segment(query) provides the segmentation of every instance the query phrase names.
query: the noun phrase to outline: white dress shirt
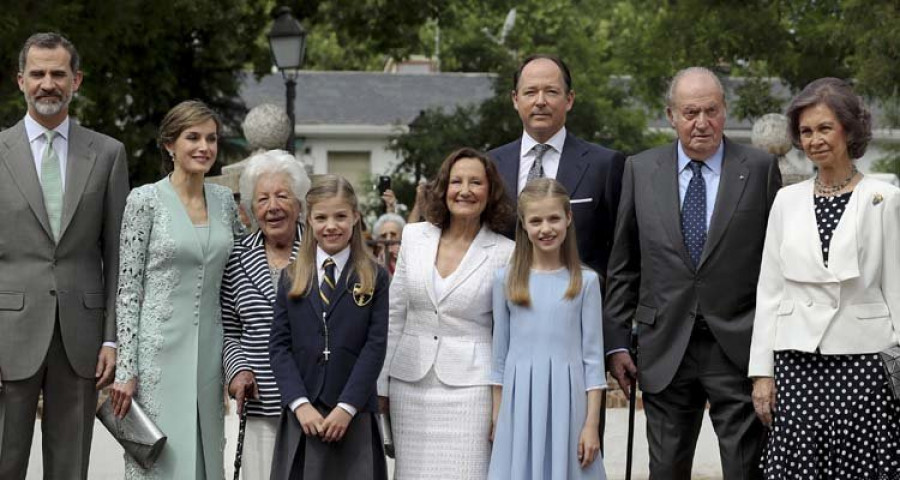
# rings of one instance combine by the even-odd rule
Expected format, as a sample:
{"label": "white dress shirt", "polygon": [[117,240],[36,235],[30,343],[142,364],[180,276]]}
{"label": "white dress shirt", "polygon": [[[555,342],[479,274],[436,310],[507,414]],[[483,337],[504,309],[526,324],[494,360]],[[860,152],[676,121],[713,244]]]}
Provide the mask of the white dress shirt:
{"label": "white dress shirt", "polygon": [[[334,255],[330,255],[317,246],[317,252],[316,257],[318,278],[323,280],[325,275],[323,263],[330,257],[335,263],[334,279],[336,283],[341,277],[341,274],[350,257],[350,247],[349,245],[342,250]],[[291,411],[295,411],[302,405],[310,402],[308,397],[301,397],[290,403],[290,407]],[[337,405],[353,417],[357,412],[356,408],[344,402],[341,402]]]}
{"label": "white dress shirt", "polygon": [[[566,137],[566,130],[563,126],[559,131],[550,138],[545,144],[551,147],[544,154],[542,158],[542,165],[544,173],[544,177],[555,179],[558,172],[561,156]],[[540,143],[533,139],[527,132],[523,132],[520,154],[520,161],[517,186],[517,194],[523,190],[528,178],[528,174],[536,159],[536,153],[533,148]]]}
{"label": "white dress shirt", "polygon": [[[41,165],[43,157],[48,145],[44,135],[47,129],[41,125],[27,113],[24,119],[24,124],[27,136],[32,153],[38,178],[40,181],[42,170]],[[66,183],[67,160],[70,120],[68,116],[53,130],[58,133],[53,140],[53,146],[60,163],[60,168],[61,184],[64,194]]]}
{"label": "white dress shirt", "polygon": [[317,274],[319,279],[324,279],[325,272],[323,263],[330,257],[335,263],[334,281],[337,282],[341,277],[343,270],[350,258],[350,247],[349,245],[342,250],[334,255],[330,255],[319,247],[317,247],[316,261],[317,261]]}

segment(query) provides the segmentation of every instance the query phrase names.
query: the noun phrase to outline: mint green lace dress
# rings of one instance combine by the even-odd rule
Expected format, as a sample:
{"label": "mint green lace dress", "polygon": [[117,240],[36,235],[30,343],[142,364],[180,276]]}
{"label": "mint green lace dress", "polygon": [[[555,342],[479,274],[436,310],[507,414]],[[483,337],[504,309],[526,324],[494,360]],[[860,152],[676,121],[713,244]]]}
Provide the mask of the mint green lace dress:
{"label": "mint green lace dress", "polygon": [[222,479],[224,475],[223,457],[224,443],[223,378],[221,356],[223,341],[219,295],[223,270],[232,247],[234,236],[242,231],[231,191],[225,187],[209,184],[204,187],[209,219],[206,226],[194,226],[167,177],[155,183],[134,189],[128,197],[121,233],[119,286],[117,303],[118,353],[116,382],[124,382],[137,377],[136,399],[169,439],[155,466],[146,471],[126,455],[126,479]]}

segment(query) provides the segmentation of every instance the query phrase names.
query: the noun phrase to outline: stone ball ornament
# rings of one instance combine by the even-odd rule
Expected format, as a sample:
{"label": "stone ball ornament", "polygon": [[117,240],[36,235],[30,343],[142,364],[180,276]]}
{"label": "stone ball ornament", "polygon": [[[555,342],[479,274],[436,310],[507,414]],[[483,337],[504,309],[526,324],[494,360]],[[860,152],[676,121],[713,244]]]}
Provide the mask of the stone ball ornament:
{"label": "stone ball ornament", "polygon": [[753,125],[751,135],[751,142],[755,146],[777,156],[782,156],[791,150],[792,144],[788,129],[788,120],[786,116],[778,113],[771,113],[761,116]]}
{"label": "stone ball ornament", "polygon": [[284,108],[270,103],[265,103],[252,108],[248,113],[242,123],[242,129],[251,151],[278,149],[283,149],[290,134],[290,120]]}
{"label": "stone ball ornament", "polygon": [[753,125],[751,135],[751,142],[756,147],[777,156],[783,186],[794,184],[810,178],[814,174],[813,165],[801,151],[794,150],[788,130],[788,120],[786,116],[776,113],[771,113],[760,117]]}

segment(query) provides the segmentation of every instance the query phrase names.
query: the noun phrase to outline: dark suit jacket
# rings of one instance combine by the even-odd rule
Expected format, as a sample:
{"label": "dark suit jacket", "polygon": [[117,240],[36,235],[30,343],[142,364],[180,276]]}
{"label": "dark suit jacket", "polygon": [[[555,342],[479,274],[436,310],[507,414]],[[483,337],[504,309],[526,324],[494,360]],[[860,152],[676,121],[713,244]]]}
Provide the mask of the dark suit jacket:
{"label": "dark suit jacket", "polygon": [[614,245],[610,259],[604,326],[605,351],[629,347],[633,317],[638,324],[638,364],[641,389],[650,393],[659,393],[670,383],[684,355],[698,311],[702,314],[712,333],[730,359],[743,371],[747,371],[750,344],[755,308],[755,296],[769,211],[782,182],[776,158],[768,153],[724,139],[724,157],[718,193],[708,232],[708,237],[697,270],[693,266],[684,243],[681,228],[676,143],[646,151],[629,159],[626,163]]}
{"label": "dark suit jacket", "polygon": [[[386,351],[389,276],[381,266],[377,267],[376,286],[371,302],[358,307],[350,290],[358,280],[353,276],[347,282],[347,276],[352,266],[349,262],[343,270],[331,306],[326,309],[314,287],[308,295],[292,300],[287,295],[291,283],[284,274],[279,292],[276,297],[275,312],[269,344],[271,364],[284,408],[301,397],[307,397],[311,403],[321,402],[331,409],[341,402],[349,404],[359,411],[377,411],[376,383],[383,364]],[[322,322],[323,312],[327,314],[328,322],[330,356],[328,362],[324,361],[323,352],[325,345],[324,330]]]}
{"label": "dark suit jacket", "polygon": [[0,372],[3,380],[20,380],[32,377],[44,361],[54,332],[58,312],[60,334],[69,361],[75,373],[84,378],[94,379],[99,349],[103,341],[116,341],[116,298],[119,250],[119,232],[129,187],[125,149],[121,142],[82,127],[70,120],[66,176],[59,241],[54,240],[43,199],[43,194],[23,121],[0,133]]}
{"label": "dark suit jacket", "polygon": [[[581,140],[567,132],[556,178],[568,191],[571,199],[576,201],[590,199],[589,203],[572,203],[578,248],[582,261],[597,272],[603,278],[606,272],[618,207],[625,156],[620,152]],[[509,197],[516,206],[521,144],[521,138],[513,142],[490,151],[489,155],[494,159],[505,184]],[[514,231],[501,232],[508,237],[514,240]]]}

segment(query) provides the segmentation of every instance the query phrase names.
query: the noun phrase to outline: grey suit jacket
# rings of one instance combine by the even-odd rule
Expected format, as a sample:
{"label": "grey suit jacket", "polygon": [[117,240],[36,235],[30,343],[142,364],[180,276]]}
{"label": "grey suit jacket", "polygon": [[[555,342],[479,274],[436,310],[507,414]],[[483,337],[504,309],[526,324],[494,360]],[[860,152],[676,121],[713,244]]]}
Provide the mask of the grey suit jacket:
{"label": "grey suit jacket", "polygon": [[13,127],[0,132],[0,374],[4,380],[20,380],[33,376],[43,362],[51,340],[58,311],[61,337],[69,360],[76,374],[85,378],[93,378],[99,349],[103,341],[116,341],[115,303],[118,269],[119,231],[126,198],[129,189],[125,148],[120,142],[71,122],[60,238],[58,244],[53,239],[38,177],[23,120]]}
{"label": "grey suit jacket", "polygon": [[675,143],[646,151],[629,159],[626,163],[613,248],[610,256],[607,298],[605,304],[604,334],[606,351],[630,347],[632,319],[637,322],[639,380],[643,391],[657,394],[669,384],[682,360],[698,313],[702,314],[713,335],[731,360],[743,371],[747,371],[755,305],[755,295],[769,211],[782,182],[776,158],[768,153],[724,139],[724,156],[719,188],[704,250],[697,268],[693,266],[684,243],[680,223],[680,208],[677,172],[677,147]]}

